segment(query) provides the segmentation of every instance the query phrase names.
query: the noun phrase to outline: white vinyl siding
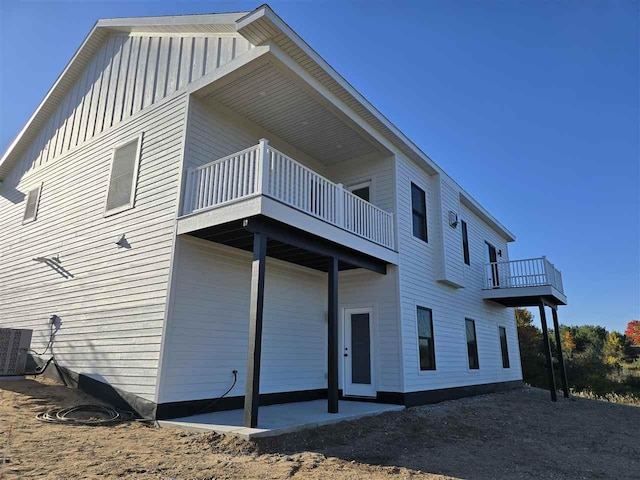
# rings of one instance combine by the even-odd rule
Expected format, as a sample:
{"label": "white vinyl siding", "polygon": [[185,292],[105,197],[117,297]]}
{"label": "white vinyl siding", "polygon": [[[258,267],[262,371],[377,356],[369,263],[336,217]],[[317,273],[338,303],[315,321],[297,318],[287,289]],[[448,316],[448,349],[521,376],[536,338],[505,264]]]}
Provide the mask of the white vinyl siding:
{"label": "white vinyl siding", "polygon": [[135,200],[135,195],[142,138],[142,133],[136,139],[129,140],[114,148],[105,209],[105,214],[114,214],[133,207]]}
{"label": "white vinyl siding", "polygon": [[[375,383],[378,391],[400,391],[402,384],[401,357],[398,323],[397,282],[397,268],[389,265],[385,276],[362,269],[343,271],[339,273],[339,306],[341,314],[346,308],[364,308],[373,307],[373,321],[374,343],[372,350],[374,354],[374,370],[377,376]],[[339,366],[341,383],[344,378],[342,357],[340,357]]]}
{"label": "white vinyl siding", "polygon": [[[32,348],[38,352],[45,348],[49,337],[48,321],[53,313],[61,318],[61,327],[54,339],[53,352],[59,365],[150,400],[154,399],[177,205],[177,192],[184,126],[185,95],[177,95],[159,103],[143,114],[135,116],[69,155],[11,184],[5,183],[0,200],[0,254],[5,266],[0,272],[0,326],[34,329]],[[141,149],[136,208],[106,219],[103,215],[113,148],[124,140],[135,137],[144,130],[146,137]],[[38,222],[21,225],[24,203],[20,201],[23,190],[44,181],[45,193],[41,198]],[[59,257],[59,268],[54,269],[46,263],[32,260],[39,257]],[[124,233],[132,248],[119,248],[115,243]]]}
{"label": "white vinyl siding", "polygon": [[35,188],[29,190],[26,197],[24,214],[23,217],[23,223],[28,223],[36,220],[42,187],[42,183]]}
{"label": "white vinyl siding", "polygon": [[[218,397],[228,389],[233,379],[232,370],[238,370],[238,382],[228,396],[244,396],[246,376],[250,298],[251,253],[191,237],[180,236],[174,272],[176,280],[165,345],[159,403]],[[267,257],[260,393],[269,393],[326,388],[326,297],[326,274]]]}
{"label": "white vinyl siding", "polygon": [[[399,231],[400,319],[402,327],[402,344],[404,367],[405,391],[417,391],[514,380],[521,380],[519,352],[517,348],[517,335],[513,310],[482,300],[484,244],[486,239],[503,251],[503,260],[508,258],[506,240],[480,218],[463,205],[459,205],[461,217],[467,222],[471,266],[464,265],[460,228],[452,229],[444,219],[455,202],[454,196],[447,191],[441,196],[446,199],[436,208],[435,194],[440,194],[440,176],[428,174],[413,162],[398,156],[396,173],[398,198],[397,217]],[[420,372],[419,363],[415,309],[417,305],[426,305],[433,310],[433,326],[436,337],[436,360],[437,370]],[[426,190],[429,233],[439,239],[426,244],[413,237],[410,188],[411,181]],[[464,317],[475,319],[480,369],[471,371],[468,366]],[[459,264],[462,289],[438,281],[440,274],[438,263],[443,252],[452,257],[446,261]],[[497,333],[497,324],[505,325],[510,348],[509,355],[511,365],[518,368],[503,369]],[[444,247],[440,242],[455,241],[453,246]],[[446,189],[455,188],[445,177]],[[449,232],[438,233],[437,229],[440,225]]]}
{"label": "white vinyl siding", "polygon": [[[329,167],[324,166],[266,131],[239,117],[213,109],[196,99],[192,99],[189,112],[189,125],[185,155],[185,167],[196,167],[256,144],[259,138],[265,137],[279,149],[294,156],[316,171],[345,183],[364,177],[371,179],[376,205],[393,212],[394,200],[393,158],[367,156]],[[355,306],[373,306],[376,337],[378,344],[374,346],[378,389],[386,391],[399,391],[401,384],[401,373],[400,344],[397,313],[397,270],[390,265],[386,276],[366,271],[340,271],[339,288],[340,308]],[[225,391],[229,387],[230,369],[225,367],[220,384],[207,390],[201,398],[210,398]],[[319,275],[320,282],[318,287],[322,293],[322,301],[326,303],[326,274],[306,269],[302,269],[310,275]],[[240,370],[244,371],[246,360],[246,342],[241,344],[244,352],[240,356]],[[163,386],[165,381],[165,368],[171,372],[171,356],[163,364]],[[242,307],[247,312],[241,319],[242,325],[246,324],[248,317],[248,297]],[[293,383],[289,389],[284,383],[280,392],[308,387],[303,384],[296,387]],[[291,309],[300,309],[301,302],[288,298]],[[318,346],[323,349],[322,359],[326,358],[326,339]],[[243,386],[235,388],[230,394],[243,395]],[[249,284],[247,279],[240,287],[247,293]],[[273,299],[265,295],[265,310]],[[307,362],[306,353],[301,350],[300,361]],[[321,385],[314,383],[312,388],[325,388]],[[266,384],[265,388],[277,388],[272,384]],[[167,395],[176,387],[168,387]],[[163,396],[162,402],[172,401]],[[264,376],[269,374],[263,369]]]}
{"label": "white vinyl siding", "polygon": [[384,156],[380,154],[371,154],[334,164],[327,167],[326,173],[328,178],[337,183],[341,183],[348,189],[353,186],[370,184],[370,202],[385,211],[393,213],[395,208],[394,158],[390,156]]}

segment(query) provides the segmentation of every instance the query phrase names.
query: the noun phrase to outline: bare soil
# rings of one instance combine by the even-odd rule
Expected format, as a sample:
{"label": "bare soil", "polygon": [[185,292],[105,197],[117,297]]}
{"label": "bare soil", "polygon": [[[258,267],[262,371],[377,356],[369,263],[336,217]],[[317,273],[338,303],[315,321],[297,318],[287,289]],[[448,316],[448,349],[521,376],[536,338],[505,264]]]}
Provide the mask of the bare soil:
{"label": "bare soil", "polygon": [[530,388],[454,401],[406,410],[253,442],[211,434],[195,434],[173,429],[161,429],[134,422],[108,427],[63,426],[41,423],[34,416],[49,408],[97,402],[89,396],[46,380],[0,381],[0,465],[9,428],[13,429],[2,479],[185,479],[203,480],[240,478],[263,479],[388,479],[392,478],[431,479],[640,479],[640,408],[581,398],[550,403],[547,391]]}

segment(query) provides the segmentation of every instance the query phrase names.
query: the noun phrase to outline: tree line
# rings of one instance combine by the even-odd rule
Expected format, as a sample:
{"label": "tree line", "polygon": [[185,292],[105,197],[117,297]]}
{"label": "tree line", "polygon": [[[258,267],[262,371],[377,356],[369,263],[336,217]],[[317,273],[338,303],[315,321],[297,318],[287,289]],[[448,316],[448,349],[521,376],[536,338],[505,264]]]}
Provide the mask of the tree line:
{"label": "tree line", "polygon": [[[560,330],[561,343],[569,385],[574,391],[589,391],[599,395],[605,395],[610,393],[640,395],[640,321],[635,320],[630,322],[624,334],[614,331],[609,332],[606,328],[594,325],[571,326],[561,325]],[[548,380],[546,370],[546,359],[541,329],[533,324],[534,316],[528,309],[516,309],[516,317],[524,381],[532,386],[548,388]],[[551,330],[549,335],[553,356],[553,361],[558,387],[560,377],[555,333]]]}

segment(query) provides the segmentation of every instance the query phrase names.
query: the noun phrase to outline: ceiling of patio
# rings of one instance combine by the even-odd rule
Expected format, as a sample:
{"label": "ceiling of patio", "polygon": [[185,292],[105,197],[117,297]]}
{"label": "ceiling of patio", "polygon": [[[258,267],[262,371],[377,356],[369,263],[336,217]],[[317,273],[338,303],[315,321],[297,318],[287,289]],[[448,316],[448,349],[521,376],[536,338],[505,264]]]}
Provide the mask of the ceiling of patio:
{"label": "ceiling of patio", "polygon": [[218,103],[232,110],[272,133],[324,164],[328,165],[378,151],[384,150],[373,138],[349,125],[346,119],[341,117],[300,84],[271,63],[266,63],[239,78],[216,89],[203,98],[204,102]]}

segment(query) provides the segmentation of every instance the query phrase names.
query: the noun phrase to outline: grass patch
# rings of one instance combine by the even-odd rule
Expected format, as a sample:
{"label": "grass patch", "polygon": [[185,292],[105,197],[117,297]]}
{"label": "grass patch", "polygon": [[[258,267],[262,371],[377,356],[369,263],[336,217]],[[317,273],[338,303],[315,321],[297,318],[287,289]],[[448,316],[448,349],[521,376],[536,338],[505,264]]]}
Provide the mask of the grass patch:
{"label": "grass patch", "polygon": [[613,393],[608,393],[601,395],[589,390],[582,391],[572,391],[572,395],[576,397],[610,402],[611,403],[623,404],[627,405],[640,406],[640,395],[632,393],[623,394]]}

